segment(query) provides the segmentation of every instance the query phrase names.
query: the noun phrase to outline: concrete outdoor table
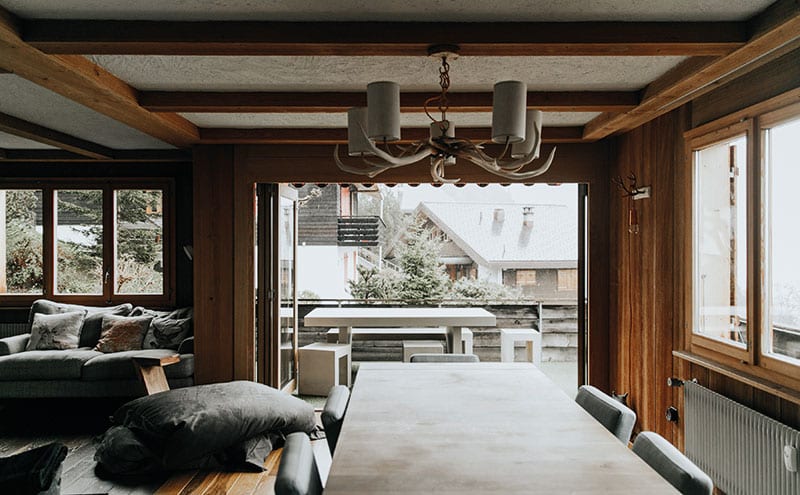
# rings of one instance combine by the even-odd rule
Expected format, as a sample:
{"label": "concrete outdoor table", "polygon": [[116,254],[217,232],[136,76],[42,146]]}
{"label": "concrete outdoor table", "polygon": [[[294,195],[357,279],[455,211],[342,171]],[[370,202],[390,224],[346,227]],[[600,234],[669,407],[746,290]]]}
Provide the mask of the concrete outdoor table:
{"label": "concrete outdoor table", "polygon": [[327,327],[339,327],[339,342],[351,344],[351,328],[382,327],[447,327],[448,340],[447,338],[448,351],[452,353],[461,353],[462,327],[492,327],[496,325],[496,316],[482,308],[464,308],[454,307],[432,308],[382,308],[320,307],[314,309],[304,317],[305,326]]}

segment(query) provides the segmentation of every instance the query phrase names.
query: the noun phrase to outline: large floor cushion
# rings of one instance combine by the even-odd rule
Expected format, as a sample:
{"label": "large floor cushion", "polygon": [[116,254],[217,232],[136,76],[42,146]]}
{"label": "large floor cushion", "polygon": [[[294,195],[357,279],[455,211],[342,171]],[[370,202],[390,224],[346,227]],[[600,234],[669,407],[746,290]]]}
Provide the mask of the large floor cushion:
{"label": "large floor cushion", "polygon": [[[271,447],[271,440],[297,431],[310,432],[315,428],[314,410],[311,405],[286,393],[254,382],[239,381],[191,387],[163,392],[133,400],[116,411],[112,419],[116,426],[109,430],[98,447],[95,458],[103,467],[120,474],[125,471],[124,464],[129,464],[132,469],[152,469],[154,465],[163,470],[205,468],[218,464],[247,464],[253,469],[263,469],[263,462]],[[134,439],[139,441],[147,449],[130,447]],[[142,456],[150,451],[157,457],[150,462]],[[232,450],[244,454],[232,456]],[[121,433],[119,428],[126,428],[129,432]]]}
{"label": "large floor cushion", "polygon": [[[92,358],[84,364],[81,376],[83,380],[93,381],[98,380],[121,379],[132,379],[137,377],[132,359],[133,356],[142,356],[160,358],[174,355],[175,351],[167,349],[152,349],[150,350],[136,350],[102,354]],[[190,354],[183,354],[179,362],[163,367],[167,378],[184,378],[191,377],[194,372],[194,356]]]}
{"label": "large floor cushion", "polygon": [[0,380],[6,381],[15,380],[47,380],[80,379],[83,365],[91,359],[103,354],[88,348],[80,348],[72,350],[55,350],[27,351],[0,357]]}

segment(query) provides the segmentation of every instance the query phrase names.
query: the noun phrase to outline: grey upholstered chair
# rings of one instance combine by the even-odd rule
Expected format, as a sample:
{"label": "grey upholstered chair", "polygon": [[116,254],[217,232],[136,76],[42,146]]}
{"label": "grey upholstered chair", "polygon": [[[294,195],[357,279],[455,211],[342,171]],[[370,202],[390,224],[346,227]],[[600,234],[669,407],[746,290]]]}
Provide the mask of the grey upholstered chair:
{"label": "grey upholstered chair", "polygon": [[326,433],[326,437],[329,448],[331,454],[333,454],[337,443],[350,395],[349,388],[343,385],[338,385],[331,388],[323,409],[321,416],[322,423]]}
{"label": "grey upholstered chair", "polygon": [[477,355],[471,354],[446,354],[424,353],[414,354],[410,357],[410,363],[476,363],[480,361]]}
{"label": "grey upholstered chair", "polygon": [[593,386],[585,385],[580,387],[576,398],[576,402],[622,442],[627,445],[630,439],[636,420],[636,413],[618,401],[612,398]]}
{"label": "grey upholstered chair", "polygon": [[310,440],[306,433],[296,432],[287,436],[283,450],[274,488],[275,495],[320,495],[323,489],[321,480]]}
{"label": "grey upholstered chair", "polygon": [[713,483],[710,477],[663,437],[653,432],[642,432],[636,438],[633,445],[633,451],[673,486],[683,495],[711,495],[713,491]]}

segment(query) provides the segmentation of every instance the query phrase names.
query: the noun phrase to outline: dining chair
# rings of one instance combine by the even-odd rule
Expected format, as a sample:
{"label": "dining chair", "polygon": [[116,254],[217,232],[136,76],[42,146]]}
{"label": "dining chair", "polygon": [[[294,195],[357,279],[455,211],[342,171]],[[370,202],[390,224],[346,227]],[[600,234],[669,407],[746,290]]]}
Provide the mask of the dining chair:
{"label": "dining chair", "polygon": [[607,395],[595,387],[588,385],[584,385],[579,388],[575,401],[622,442],[627,445],[630,439],[636,420],[636,413],[618,401]]}
{"label": "dining chair", "polygon": [[279,495],[320,495],[323,489],[321,480],[310,440],[307,434],[302,432],[296,432],[287,436],[283,449],[280,463],[274,487],[274,494]]}
{"label": "dining chair", "polygon": [[413,354],[410,358],[410,363],[475,363],[480,362],[479,357],[474,354],[445,354],[423,353],[418,354]]}
{"label": "dining chair", "polygon": [[683,495],[711,495],[713,491],[713,483],[710,477],[675,447],[659,434],[650,431],[640,433],[635,439],[632,450]]}
{"label": "dining chair", "polygon": [[326,434],[326,438],[331,455],[333,455],[339,436],[350,395],[350,390],[345,385],[339,385],[331,388],[323,409],[321,416],[322,423]]}

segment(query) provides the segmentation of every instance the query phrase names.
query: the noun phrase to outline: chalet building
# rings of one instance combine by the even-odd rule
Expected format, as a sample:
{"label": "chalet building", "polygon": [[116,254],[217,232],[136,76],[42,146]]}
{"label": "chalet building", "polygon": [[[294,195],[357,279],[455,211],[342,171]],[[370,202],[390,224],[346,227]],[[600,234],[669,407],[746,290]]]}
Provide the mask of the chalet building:
{"label": "chalet building", "polygon": [[[796,0],[525,2],[355,2],[175,2],[0,0],[0,192],[0,260],[0,456],[11,456],[56,438],[73,446],[63,470],[63,493],[190,493],[273,493],[280,449],[249,466],[264,473],[198,469],[162,472],[131,488],[94,477],[94,436],[103,433],[115,406],[152,391],[145,403],[202,385],[212,403],[167,409],[236,419],[210,398],[264,400],[253,421],[279,401],[308,420],[296,429],[314,431],[314,408],[291,395],[314,373],[354,387],[350,399],[341,388],[330,400],[347,408],[338,442],[314,441],[311,450],[324,450],[325,493],[531,492],[675,494],[675,486],[637,457],[658,452],[694,463],[703,494],[706,472],[719,493],[797,493],[800,485],[800,271],[797,230],[800,141],[800,3]],[[560,392],[537,367],[535,327],[496,317],[490,307],[320,308],[298,314],[298,277],[343,278],[352,267],[343,242],[342,220],[352,216],[347,189],[322,189],[323,207],[300,207],[311,185],[437,184],[458,179],[457,184],[576,184],[579,192],[577,227],[563,230],[563,246],[548,247],[542,258],[555,267],[515,266],[504,256],[525,240],[525,212],[499,205],[462,208],[467,225],[514,227],[516,238],[473,249],[494,236],[490,228],[471,241],[437,205],[423,207],[451,245],[451,277],[486,275],[517,286],[552,282],[575,291],[578,307],[578,370],[579,402]],[[451,359],[478,343],[495,350],[491,360],[528,360],[534,363],[361,363],[355,383],[347,371],[356,328],[401,328],[412,352],[422,330]],[[100,196],[92,248],[59,245],[59,194],[79,189]],[[315,233],[298,224],[304,216],[337,221],[336,247],[301,267],[300,248],[316,249]],[[157,191],[162,199],[158,223],[123,233],[123,215],[146,216],[147,208],[115,200],[129,192]],[[152,345],[147,359],[101,341],[117,316],[132,333],[130,345]],[[298,328],[310,321],[323,330],[311,348],[298,346]],[[620,410],[618,428],[601,425],[591,413],[594,406]],[[534,207],[530,243],[557,213]],[[308,453],[307,436],[298,431],[286,449]],[[139,235],[159,244],[146,254],[134,250]],[[197,449],[228,437],[214,434],[192,444]],[[6,201],[23,190],[41,202]],[[525,322],[549,316],[531,304]],[[187,451],[179,441],[148,451]],[[94,430],[72,435],[80,421]],[[309,463],[313,455],[286,456]]]}
{"label": "chalet building", "polygon": [[444,264],[452,281],[461,278],[475,278],[522,289],[525,295],[537,300],[548,299],[575,299],[577,292],[577,216],[564,205],[544,205],[424,202],[419,205],[413,214],[422,222],[422,226],[439,236],[442,244],[440,261]]}

